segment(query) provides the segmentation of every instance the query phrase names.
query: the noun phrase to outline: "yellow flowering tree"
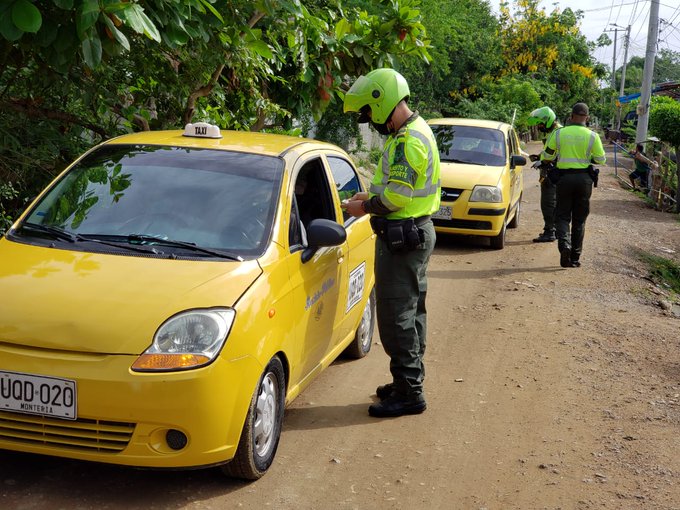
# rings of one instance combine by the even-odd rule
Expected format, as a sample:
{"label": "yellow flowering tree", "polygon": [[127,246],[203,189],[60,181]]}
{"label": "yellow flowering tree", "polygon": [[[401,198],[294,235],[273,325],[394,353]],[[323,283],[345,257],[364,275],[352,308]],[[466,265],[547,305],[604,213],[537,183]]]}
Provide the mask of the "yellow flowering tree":
{"label": "yellow flowering tree", "polygon": [[562,11],[556,8],[549,12],[539,6],[539,0],[514,0],[514,13],[507,2],[501,3],[498,33],[504,65],[500,72],[501,76],[524,76],[540,82],[544,82],[542,96],[543,100],[562,113],[574,102],[588,100],[597,92],[598,86],[597,81],[606,74],[606,70],[604,66],[595,62],[591,54],[595,43],[589,43],[580,31],[580,24],[584,13],[568,8]]}

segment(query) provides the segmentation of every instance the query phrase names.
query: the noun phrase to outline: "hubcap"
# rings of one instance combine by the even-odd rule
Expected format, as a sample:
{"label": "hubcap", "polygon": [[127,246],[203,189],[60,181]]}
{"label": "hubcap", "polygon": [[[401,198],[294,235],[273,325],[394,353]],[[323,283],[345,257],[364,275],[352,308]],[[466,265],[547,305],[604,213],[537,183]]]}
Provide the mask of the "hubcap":
{"label": "hubcap", "polygon": [[265,457],[273,445],[275,436],[274,431],[276,423],[278,395],[277,382],[276,377],[271,373],[267,373],[263,379],[260,387],[260,391],[256,401],[254,427],[254,437],[255,451],[259,457]]}
{"label": "hubcap", "polygon": [[372,323],[372,299],[369,295],[369,298],[364,309],[361,321],[357,333],[359,337],[360,343],[364,352],[368,347],[371,340],[370,332],[370,328]]}

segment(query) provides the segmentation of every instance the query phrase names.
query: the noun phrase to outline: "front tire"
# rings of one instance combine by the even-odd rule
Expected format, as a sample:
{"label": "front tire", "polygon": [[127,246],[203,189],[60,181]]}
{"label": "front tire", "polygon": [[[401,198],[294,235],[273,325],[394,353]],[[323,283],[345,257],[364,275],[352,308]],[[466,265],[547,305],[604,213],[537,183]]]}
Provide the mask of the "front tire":
{"label": "front tire", "polygon": [[498,235],[490,238],[490,247],[493,249],[499,250],[504,248],[506,233],[506,224],[504,220],[501,230]]}
{"label": "front tire", "polygon": [[235,457],[227,464],[221,467],[223,471],[227,476],[249,480],[257,480],[264,475],[274,460],[280,437],[285,406],[285,376],[283,366],[278,357],[274,357],[269,363],[261,376],[252,398],[243,428]]}
{"label": "front tire", "polygon": [[375,289],[372,289],[364,309],[360,323],[356,330],[354,339],[347,347],[344,352],[345,356],[354,359],[359,359],[365,357],[369,352],[371,348],[374,329],[376,312]]}

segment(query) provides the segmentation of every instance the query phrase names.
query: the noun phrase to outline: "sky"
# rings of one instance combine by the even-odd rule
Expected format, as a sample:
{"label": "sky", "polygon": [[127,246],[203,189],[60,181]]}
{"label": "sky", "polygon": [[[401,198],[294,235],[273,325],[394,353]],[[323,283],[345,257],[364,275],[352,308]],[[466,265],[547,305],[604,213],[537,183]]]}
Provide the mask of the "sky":
{"label": "sky", "polygon": [[[620,68],[623,63],[624,49],[624,38],[626,27],[630,24],[630,45],[628,51],[628,61],[633,55],[644,57],[646,52],[651,0],[542,0],[539,5],[549,13],[557,6],[561,10],[568,8],[585,11],[581,24],[581,32],[590,41],[596,41],[605,29],[612,42],[615,34],[614,30],[618,28],[616,50],[616,67]],[[680,0],[659,0],[659,39],[657,50],[666,49],[680,53]],[[612,67],[614,50],[612,45],[596,49],[593,54],[596,59]],[[488,0],[494,12],[498,13],[500,0]],[[511,10],[513,4],[510,0]]]}

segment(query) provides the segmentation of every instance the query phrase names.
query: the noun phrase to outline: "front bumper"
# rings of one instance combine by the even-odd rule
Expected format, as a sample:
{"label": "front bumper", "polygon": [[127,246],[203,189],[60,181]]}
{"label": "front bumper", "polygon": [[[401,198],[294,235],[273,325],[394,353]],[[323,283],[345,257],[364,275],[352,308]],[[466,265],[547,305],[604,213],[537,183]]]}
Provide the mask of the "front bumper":
{"label": "front bumper", "polygon": [[[143,467],[192,467],[223,463],[233,458],[251,399],[262,369],[255,359],[248,357],[232,360],[218,359],[209,366],[194,370],[165,373],[134,373],[129,368],[137,357],[124,355],[91,355],[29,349],[0,344],[0,370],[76,380],[77,389],[77,420],[67,420],[13,412],[0,411],[0,449],[42,454],[84,460]],[[179,450],[167,436],[170,430],[186,435],[186,445]]]}
{"label": "front bumper", "polygon": [[489,236],[497,236],[501,231],[505,220],[507,209],[506,204],[489,204],[478,202],[470,203],[465,200],[458,199],[454,202],[442,202],[441,206],[445,208],[448,207],[451,209],[451,219],[433,218],[434,227],[436,232],[466,235]]}

